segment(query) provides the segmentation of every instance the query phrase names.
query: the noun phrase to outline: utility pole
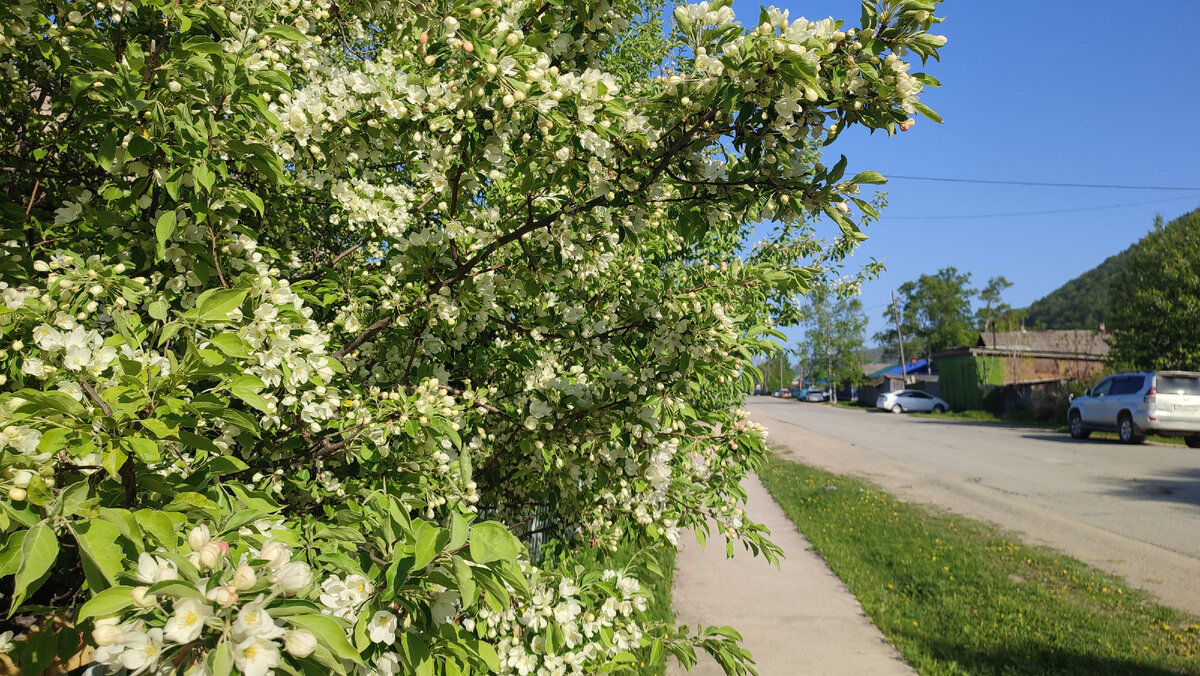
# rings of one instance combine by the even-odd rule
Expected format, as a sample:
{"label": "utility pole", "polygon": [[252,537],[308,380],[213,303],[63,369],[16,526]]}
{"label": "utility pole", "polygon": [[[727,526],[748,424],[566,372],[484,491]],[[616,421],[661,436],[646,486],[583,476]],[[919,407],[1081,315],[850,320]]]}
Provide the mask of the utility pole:
{"label": "utility pole", "polygon": [[900,353],[900,360],[902,368],[903,381],[906,387],[908,385],[907,368],[907,364],[904,352],[903,339],[896,302],[894,290],[891,294],[891,305],[897,333]]}
{"label": "utility pole", "polygon": [[837,397],[836,388],[833,381],[833,375],[832,356],[833,352],[831,343],[829,321],[825,322],[824,331],[826,342],[827,365],[830,399],[831,403],[836,403]]}

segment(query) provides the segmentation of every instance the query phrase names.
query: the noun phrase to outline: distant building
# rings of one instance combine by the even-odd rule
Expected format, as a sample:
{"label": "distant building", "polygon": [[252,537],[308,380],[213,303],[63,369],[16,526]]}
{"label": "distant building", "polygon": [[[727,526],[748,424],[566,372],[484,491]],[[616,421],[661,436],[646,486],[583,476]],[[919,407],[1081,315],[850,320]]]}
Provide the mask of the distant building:
{"label": "distant building", "polygon": [[873,404],[878,396],[885,393],[907,389],[920,389],[940,397],[939,378],[931,362],[924,359],[912,359],[903,367],[897,363],[878,363],[863,366],[865,380],[859,391],[860,400]]}
{"label": "distant building", "polygon": [[1080,330],[982,332],[975,346],[933,353],[932,357],[940,377],[941,395],[956,410],[979,409],[987,389],[1004,388],[1002,409],[1015,408],[1036,398],[1038,390],[1049,384],[1092,377],[1103,369],[1108,351],[1107,334],[1098,331]]}

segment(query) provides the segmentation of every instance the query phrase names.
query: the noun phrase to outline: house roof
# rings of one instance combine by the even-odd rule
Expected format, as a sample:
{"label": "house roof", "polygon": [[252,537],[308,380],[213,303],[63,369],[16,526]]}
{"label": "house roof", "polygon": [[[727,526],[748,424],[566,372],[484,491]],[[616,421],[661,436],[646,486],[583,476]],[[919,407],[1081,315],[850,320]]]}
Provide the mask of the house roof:
{"label": "house roof", "polygon": [[932,373],[932,368],[930,363],[926,359],[911,360],[904,369],[898,364],[891,364],[885,365],[877,371],[868,374],[869,378],[882,377],[888,375],[901,375],[905,373],[911,374],[920,373]]}
{"label": "house roof", "polygon": [[1106,334],[1098,331],[1086,330],[1047,330],[1041,331],[985,332],[980,334],[976,347],[989,351],[1035,353],[1054,355],[1087,356],[1101,359],[1108,354],[1109,348]]}

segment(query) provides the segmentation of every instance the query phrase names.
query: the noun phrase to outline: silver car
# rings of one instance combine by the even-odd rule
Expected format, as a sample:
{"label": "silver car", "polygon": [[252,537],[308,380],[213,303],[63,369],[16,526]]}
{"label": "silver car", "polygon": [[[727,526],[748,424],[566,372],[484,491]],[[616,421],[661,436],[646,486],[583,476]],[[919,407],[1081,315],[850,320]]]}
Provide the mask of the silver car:
{"label": "silver car", "polygon": [[1177,371],[1117,373],[1104,379],[1081,396],[1073,399],[1068,414],[1068,425],[1071,436],[1078,439],[1087,438],[1093,430],[1115,431],[1123,443],[1141,443],[1147,434],[1184,437],[1188,447],[1200,447],[1200,373]]}
{"label": "silver car", "polygon": [[919,412],[943,412],[949,409],[948,403],[944,400],[920,390],[907,389],[899,391],[881,394],[876,401],[876,408],[887,410],[897,413],[914,411]]}

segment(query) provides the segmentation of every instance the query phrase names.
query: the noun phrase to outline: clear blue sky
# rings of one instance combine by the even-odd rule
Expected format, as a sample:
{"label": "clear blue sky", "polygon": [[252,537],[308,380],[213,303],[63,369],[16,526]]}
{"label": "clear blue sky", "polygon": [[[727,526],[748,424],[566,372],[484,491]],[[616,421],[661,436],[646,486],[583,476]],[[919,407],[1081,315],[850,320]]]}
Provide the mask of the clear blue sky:
{"label": "clear blue sky", "polygon": [[[961,184],[892,179],[886,187],[890,204],[853,261],[883,260],[888,271],[863,287],[862,300],[870,321],[868,336],[887,327],[883,318],[890,292],[906,281],[951,265],[971,275],[976,289],[1000,274],[1013,283],[1004,300],[1022,308],[1139,240],[1152,228],[1155,213],[1170,219],[1200,206],[1200,55],[1192,36],[1200,22],[1200,0],[1148,0],[1136,3],[1107,0],[947,0],[938,13],[947,19],[934,30],[949,37],[940,62],[931,61],[922,69],[941,80],[942,88],[927,90],[921,99],[946,119],[941,126],[921,117],[911,131],[891,137],[848,132],[826,151],[834,162],[840,152],[850,159],[847,176],[868,168],[892,175],[1068,183],[1195,187],[1195,192],[1179,192]],[[858,24],[858,0],[793,0],[776,4],[796,17],[845,19],[849,26]],[[736,0],[733,7],[742,24],[754,25],[760,3]],[[948,217],[1078,209],[1089,211],[981,218]],[[801,333],[791,330],[793,346]]]}

